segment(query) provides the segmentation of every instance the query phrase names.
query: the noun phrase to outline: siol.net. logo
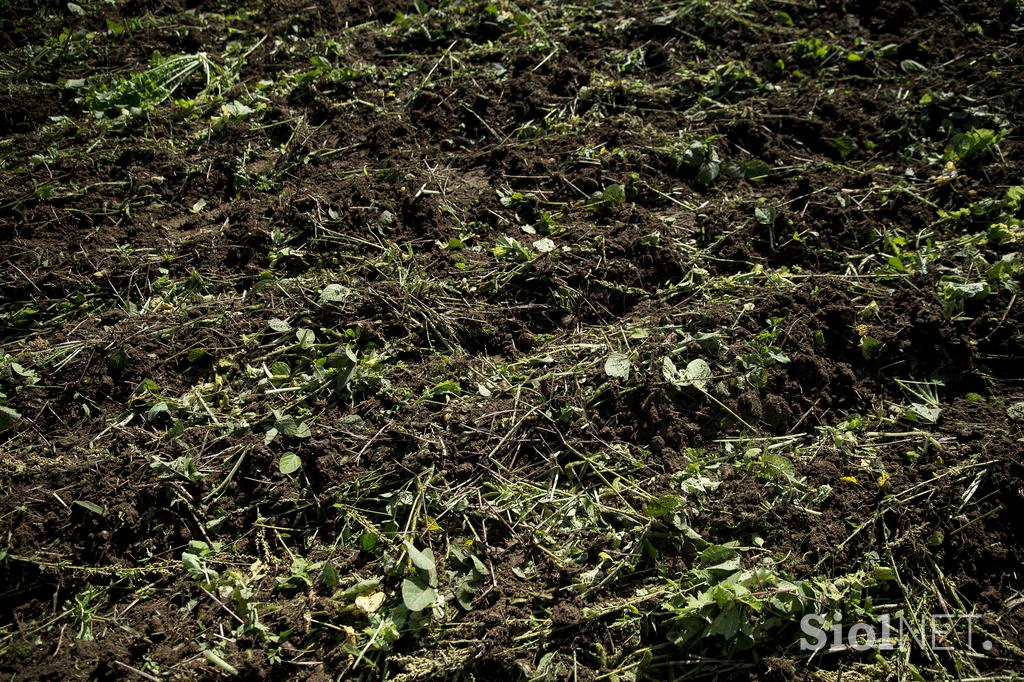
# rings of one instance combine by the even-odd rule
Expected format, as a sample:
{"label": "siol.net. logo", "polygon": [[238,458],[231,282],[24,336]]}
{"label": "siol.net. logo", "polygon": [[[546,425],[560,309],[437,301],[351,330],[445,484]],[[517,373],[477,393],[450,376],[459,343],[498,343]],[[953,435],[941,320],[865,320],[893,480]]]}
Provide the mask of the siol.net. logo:
{"label": "siol.net. logo", "polygon": [[[798,644],[803,651],[842,650],[867,651],[871,650],[886,651],[899,649],[903,643],[908,641],[921,649],[927,648],[936,651],[947,651],[961,649],[975,649],[973,621],[981,616],[977,614],[929,614],[921,617],[920,621],[909,621],[903,616],[893,617],[887,614],[879,616],[877,623],[856,622],[848,625],[843,623],[842,614],[837,612],[830,615],[812,613],[804,615],[799,624],[803,635]],[[987,652],[993,648],[993,643],[986,639],[980,643],[980,648]]]}

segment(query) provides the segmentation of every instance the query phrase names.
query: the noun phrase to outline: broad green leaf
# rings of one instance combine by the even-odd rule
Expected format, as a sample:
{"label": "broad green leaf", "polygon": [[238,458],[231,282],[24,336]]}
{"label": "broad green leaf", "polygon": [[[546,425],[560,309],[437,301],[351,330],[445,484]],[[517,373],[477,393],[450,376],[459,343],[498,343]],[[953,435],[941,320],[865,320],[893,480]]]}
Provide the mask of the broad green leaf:
{"label": "broad green leaf", "polygon": [[0,433],[14,426],[21,418],[21,414],[10,408],[2,406],[0,406]]}
{"label": "broad green leaf", "polygon": [[867,360],[873,359],[880,351],[883,344],[881,341],[870,336],[865,336],[861,338],[859,346],[863,357]]}
{"label": "broad green leaf", "polygon": [[741,561],[739,557],[735,557],[707,567],[707,571],[713,571],[730,574],[734,573],[741,568]]}
{"label": "broad green leaf", "polygon": [[209,356],[209,352],[204,348],[194,348],[189,351],[187,356],[188,362],[194,364],[205,359]]}
{"label": "broad green leaf", "polygon": [[359,414],[351,414],[343,417],[338,421],[339,428],[351,430],[360,430],[365,428],[365,422]]}
{"label": "broad green leaf", "polygon": [[273,318],[268,321],[268,325],[272,330],[281,333],[289,332],[292,328],[291,325],[287,322],[278,318]]}
{"label": "broad green leaf", "polygon": [[471,554],[469,557],[473,565],[473,570],[483,577],[490,574],[489,570],[477,556]]}
{"label": "broad green leaf", "polygon": [[181,556],[183,564],[193,579],[208,581],[216,577],[217,573],[205,566],[198,555],[188,552],[183,552]]}
{"label": "broad green leaf", "polygon": [[708,634],[717,634],[721,635],[727,640],[732,639],[736,634],[739,628],[741,620],[739,607],[735,604],[730,604],[717,615],[708,630]]}
{"label": "broad green leaf", "polygon": [[360,548],[364,551],[369,552],[375,549],[379,541],[377,535],[370,533],[363,533],[360,537]]}
{"label": "broad green leaf", "polygon": [[872,572],[872,578],[879,582],[885,582],[893,580],[896,576],[896,573],[894,569],[888,566],[876,566]]}
{"label": "broad green leaf", "polygon": [[320,303],[323,304],[334,302],[341,302],[347,299],[350,293],[348,288],[340,284],[328,284],[320,293]]}
{"label": "broad green leaf", "polygon": [[477,591],[470,586],[466,580],[458,582],[454,590],[454,595],[457,601],[462,608],[468,611],[472,609],[475,596]]}
{"label": "broad green leaf", "polygon": [[682,504],[682,500],[679,496],[673,495],[666,495],[655,499],[648,503],[645,510],[645,514],[652,518],[659,518],[664,517]]}
{"label": "broad green leaf", "polygon": [[410,611],[419,612],[434,605],[437,600],[437,593],[436,589],[425,584],[419,579],[407,579],[402,582],[402,594],[403,602]]}
{"label": "broad green leaf", "polygon": [[162,415],[169,415],[169,408],[166,402],[161,401],[153,405],[148,411],[146,415],[146,420],[151,423],[157,420]]}
{"label": "broad green leaf", "polygon": [[720,171],[720,163],[716,161],[708,161],[700,165],[697,175],[697,181],[702,185],[706,187],[711,185],[718,176]]}
{"label": "broad green leaf", "polygon": [[771,167],[765,162],[759,159],[753,159],[742,164],[743,172],[746,179],[753,181],[759,181],[765,179],[771,172]]}
{"label": "broad green leaf", "polygon": [[286,452],[281,457],[279,461],[279,469],[282,474],[289,475],[295,472],[301,468],[302,462],[299,456],[293,452]]}
{"label": "broad green leaf", "polygon": [[277,421],[276,426],[277,431],[286,436],[298,438],[307,438],[311,436],[311,432],[306,422],[298,422],[294,417],[288,416],[284,416]]}
{"label": "broad green leaf", "polygon": [[705,391],[708,383],[712,376],[712,372],[710,367],[707,362],[702,359],[696,359],[688,363],[685,372],[685,378],[688,385],[692,385],[702,391]]}
{"label": "broad green leaf", "polygon": [[316,337],[314,332],[307,328],[301,328],[296,331],[296,337],[299,343],[300,347],[304,349],[309,348],[316,344]]}
{"label": "broad green leaf", "polygon": [[679,385],[681,378],[680,372],[679,372],[674,363],[669,357],[665,357],[662,364],[663,376],[665,380],[674,385]]}
{"label": "broad green leaf", "polygon": [[[31,385],[38,383],[39,377],[37,373],[33,370],[24,368],[22,365],[16,362],[12,362],[10,367],[13,374],[20,378],[21,381],[26,384]],[[1003,260],[1007,260],[1005,256]]]}
{"label": "broad green leaf", "polygon": [[613,206],[619,206],[625,203],[626,199],[626,194],[624,186],[620,184],[613,184],[604,189],[603,198],[606,203]]}
{"label": "broad green leaf", "polygon": [[436,562],[432,551],[429,547],[421,551],[415,548],[412,544],[407,542],[407,548],[411,561],[416,567],[428,572],[436,570]]}
{"label": "broad green leaf", "polygon": [[552,251],[556,248],[554,241],[549,238],[545,237],[532,242],[534,249],[541,253],[548,253]]}
{"label": "broad green leaf", "polygon": [[245,118],[254,112],[252,108],[243,103],[237,101],[233,101],[222,105],[221,111],[224,116],[229,116],[241,118]]}
{"label": "broad green leaf", "polygon": [[670,358],[666,357],[663,361],[663,376],[670,383],[678,387],[687,386],[692,386],[703,392],[707,391],[707,385],[712,376],[712,371],[707,362],[702,359],[696,359],[688,363],[686,369],[680,372]]}
{"label": "broad green leaf", "polygon": [[774,207],[768,206],[756,206],[754,212],[755,220],[761,224],[770,226],[775,222],[777,215],[777,211]]}
{"label": "broad green leaf", "polygon": [[711,545],[701,552],[700,561],[703,566],[718,564],[728,559],[735,557],[737,553],[736,548],[730,544],[724,545]]}
{"label": "broad green leaf", "polygon": [[608,376],[621,379],[624,381],[628,380],[631,368],[631,360],[627,355],[618,351],[612,351],[605,361],[604,370]]}
{"label": "broad green leaf", "polygon": [[933,406],[915,402],[910,405],[909,412],[914,416],[929,423],[936,423],[941,415],[941,409]]}
{"label": "broad green leaf", "polygon": [[358,355],[348,345],[344,348],[338,348],[329,356],[326,363],[327,367],[339,369],[344,372],[354,367],[358,362]]}
{"label": "broad green leaf", "polygon": [[461,396],[462,390],[460,383],[456,380],[446,380],[439,383],[429,390],[429,394],[432,396],[437,396],[447,394],[455,396]]}

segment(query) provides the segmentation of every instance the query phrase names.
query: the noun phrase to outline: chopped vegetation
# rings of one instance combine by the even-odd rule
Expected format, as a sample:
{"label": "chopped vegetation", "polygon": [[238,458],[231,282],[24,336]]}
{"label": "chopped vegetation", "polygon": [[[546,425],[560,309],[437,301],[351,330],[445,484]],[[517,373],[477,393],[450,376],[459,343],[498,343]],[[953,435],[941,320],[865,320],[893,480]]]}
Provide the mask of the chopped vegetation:
{"label": "chopped vegetation", "polygon": [[[663,4],[537,0],[133,1],[25,2],[0,2],[0,463],[0,671],[12,679],[751,680],[1013,679],[1024,666],[1024,464],[1024,256],[1024,5],[1015,0],[953,3],[688,0]],[[876,640],[892,623],[911,623],[909,635]]]}

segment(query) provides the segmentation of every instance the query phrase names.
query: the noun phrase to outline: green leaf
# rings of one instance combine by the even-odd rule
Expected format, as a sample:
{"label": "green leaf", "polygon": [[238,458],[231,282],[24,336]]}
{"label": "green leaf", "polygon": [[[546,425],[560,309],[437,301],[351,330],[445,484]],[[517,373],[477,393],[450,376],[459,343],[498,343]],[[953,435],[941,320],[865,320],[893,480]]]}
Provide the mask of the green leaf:
{"label": "green leaf", "polygon": [[106,512],[101,506],[89,501],[83,500],[75,500],[73,504],[77,505],[87,510],[100,516],[105,516]]}
{"label": "green leaf", "polygon": [[301,328],[296,331],[296,337],[301,348],[306,349],[311,347],[316,344],[316,338],[315,334],[312,330],[305,328]]}
{"label": "green leaf", "polygon": [[297,422],[295,418],[290,416],[285,416],[277,420],[276,427],[278,432],[286,436],[298,438],[310,438],[311,432],[306,422]]}
{"label": "green leaf", "polygon": [[664,379],[670,383],[678,386],[681,379],[681,375],[674,363],[667,355],[663,360],[662,369]]}
{"label": "green leaf", "polygon": [[416,567],[428,572],[436,571],[436,562],[432,551],[429,547],[421,551],[415,548],[412,543],[407,542],[406,545],[409,556],[412,562]]}
{"label": "green leaf", "polygon": [[760,224],[769,226],[774,224],[777,216],[777,211],[774,207],[768,206],[756,206],[754,212],[755,220]]}
{"label": "green leaf", "polygon": [[837,151],[842,159],[846,159],[858,151],[859,147],[857,140],[847,136],[841,136],[828,140],[830,145]]}
{"label": "green leaf", "polygon": [[246,118],[254,112],[252,108],[241,102],[233,101],[228,103],[222,104],[221,111],[224,116],[242,118]]}
{"label": "green leaf", "polygon": [[721,563],[736,556],[737,552],[734,546],[730,543],[725,545],[712,545],[706,548],[701,554],[700,559],[701,565],[707,566]]}
{"label": "green leaf", "polygon": [[936,407],[920,403],[912,403],[909,408],[909,413],[914,417],[933,424],[937,422],[941,414],[941,409]]}
{"label": "green leaf", "polygon": [[191,577],[205,580],[208,574],[205,566],[198,555],[184,551],[181,556],[183,564]]}
{"label": "green leaf", "polygon": [[869,336],[862,337],[859,345],[862,355],[866,360],[870,360],[877,356],[884,344],[879,340]]}
{"label": "green leaf", "polygon": [[152,423],[160,419],[161,414],[170,416],[170,408],[167,407],[167,403],[162,400],[157,403],[145,413],[145,421]]}
{"label": "green leaf", "polygon": [[210,649],[205,649],[203,653],[206,660],[228,675],[233,676],[237,676],[239,673],[238,669],[229,663],[217,653]]}
{"label": "green leaf", "polygon": [[541,253],[548,253],[552,251],[556,248],[554,241],[546,237],[544,237],[533,242],[534,249]]}
{"label": "green leaf", "polygon": [[291,325],[286,321],[276,318],[271,318],[267,324],[272,330],[281,333],[286,333],[292,329]]}
{"label": "green leaf", "polygon": [[362,430],[365,426],[365,421],[357,414],[351,414],[340,418],[338,424],[340,428],[355,431]]}
{"label": "green leaf", "polygon": [[496,244],[492,251],[495,258],[499,260],[518,262],[525,262],[529,261],[531,257],[529,252],[524,245],[514,238],[502,235],[496,240]]}
{"label": "green leaf", "polygon": [[759,159],[753,159],[742,164],[743,173],[745,178],[752,181],[760,181],[768,177],[772,169],[770,165]]}
{"label": "green leaf", "polygon": [[193,348],[188,352],[187,359],[190,364],[195,364],[209,357],[209,352],[204,348]]}
{"label": "green leaf", "polygon": [[419,612],[436,604],[438,594],[436,589],[427,585],[420,579],[412,579],[406,578],[402,584],[402,596],[404,605],[412,612]]}
{"label": "green leaf", "polygon": [[429,390],[429,394],[432,396],[438,396],[446,394],[456,396],[461,396],[462,390],[460,383],[456,380],[446,380],[439,383]]}
{"label": "green leaf", "polygon": [[987,153],[1004,138],[1008,131],[997,132],[987,128],[977,128],[972,130],[955,134],[944,149],[944,161],[959,161]]}
{"label": "green leaf", "polygon": [[22,418],[21,414],[10,408],[4,406],[0,406],[0,433],[14,426]]}
{"label": "green leaf", "polygon": [[739,628],[741,620],[740,615],[740,610],[736,604],[730,604],[717,615],[709,628],[708,633],[721,635],[727,640],[732,639],[736,634]]}
{"label": "green leaf", "polygon": [[[33,385],[39,382],[39,375],[33,370],[24,368],[23,366],[16,362],[12,362],[10,366],[12,373],[18,377],[24,384]],[[1005,256],[1003,260],[1007,260]]]}
{"label": "green leaf", "polygon": [[901,60],[900,67],[904,72],[910,74],[927,72],[928,68],[914,60],[909,59]]}
{"label": "green leaf", "polygon": [[608,376],[621,379],[626,382],[629,378],[631,367],[631,360],[627,355],[618,351],[612,351],[605,361],[604,370]]}
{"label": "green leaf", "polygon": [[321,305],[334,302],[342,302],[348,298],[350,290],[342,285],[338,284],[329,284],[320,293],[320,301]]}
{"label": "green leaf", "polygon": [[486,576],[490,574],[489,570],[477,556],[470,554],[469,558],[473,566],[473,570],[481,576]]}
{"label": "green leaf", "polygon": [[894,569],[888,566],[876,566],[872,572],[872,578],[879,582],[886,582],[895,579],[896,573]]}
{"label": "green leaf", "polygon": [[604,202],[612,206],[619,206],[625,203],[626,197],[625,188],[620,184],[613,184],[604,189],[603,196]]}
{"label": "green leaf", "polygon": [[706,187],[711,185],[713,181],[717,178],[720,172],[720,163],[717,161],[707,161],[699,166],[697,177],[697,182]]}
{"label": "green leaf", "polygon": [[663,361],[663,377],[670,383],[678,387],[691,386],[706,393],[708,383],[712,376],[712,371],[707,362],[702,359],[696,359],[688,363],[686,369],[680,372],[670,358],[666,357]]}
{"label": "green leaf", "polygon": [[295,472],[301,468],[302,462],[299,456],[293,452],[286,452],[281,457],[279,461],[279,469],[282,474],[289,475]]}
{"label": "green leaf", "polygon": [[679,496],[673,495],[666,495],[657,498],[648,503],[645,510],[645,514],[652,518],[660,518],[666,516],[682,504],[682,500]]}
{"label": "green leaf", "polygon": [[687,384],[696,387],[698,390],[705,391],[708,383],[712,376],[712,371],[707,362],[701,359],[696,359],[688,363],[685,372],[685,379]]}
{"label": "green leaf", "polygon": [[458,582],[454,590],[454,596],[461,607],[467,611],[472,610],[473,605],[473,601],[478,590],[475,589],[465,580]]}

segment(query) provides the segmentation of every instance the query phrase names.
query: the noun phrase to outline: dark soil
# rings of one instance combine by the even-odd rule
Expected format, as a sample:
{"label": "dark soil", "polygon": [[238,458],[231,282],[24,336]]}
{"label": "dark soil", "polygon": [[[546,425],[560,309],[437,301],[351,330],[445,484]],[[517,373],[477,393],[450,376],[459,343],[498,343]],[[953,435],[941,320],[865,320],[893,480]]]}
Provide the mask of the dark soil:
{"label": "dark soil", "polygon": [[[602,503],[643,511],[654,497],[678,494],[681,473],[708,475],[720,484],[705,500],[686,499],[686,525],[706,543],[761,547],[792,580],[835,580],[879,561],[897,568],[899,579],[865,587],[876,605],[976,613],[996,648],[969,659],[978,675],[1013,670],[1024,662],[1021,423],[1008,416],[1024,396],[1021,267],[991,281],[989,295],[961,301],[943,294],[949,281],[977,281],[1020,250],[1022,207],[993,208],[1024,175],[1020,3],[853,2],[840,6],[686,3],[673,10],[626,3],[420,3],[322,2],[154,2],[10,3],[1,20],[0,354],[36,374],[35,382],[0,372],[0,404],[22,415],[0,438],[0,670],[13,679],[203,679],[223,674],[202,652],[215,649],[246,679],[429,678],[491,679],[637,676],[664,680],[704,656],[720,678],[790,679],[875,665],[872,655],[847,652],[808,659],[796,646],[797,630],[739,651],[720,640],[674,645],[662,600],[636,590],[676,580],[699,564],[701,548],[664,517],[629,527],[631,517],[567,506],[547,518],[523,502],[517,519],[502,486],[528,482],[541,490],[599,490]],[[336,592],[366,578],[381,578],[387,608],[400,607],[407,522],[444,569],[454,566],[450,547],[471,547],[491,572],[468,611],[451,605],[447,623],[403,629],[395,642],[369,648],[376,624]],[[249,52],[217,100],[188,107],[171,100],[131,116],[85,110],[84,90],[146,68],[152,57],[204,51],[218,62]],[[243,627],[231,592],[211,592],[181,565],[194,540],[225,545],[208,562],[222,577],[236,571],[258,597],[261,629]],[[266,380],[278,359],[311,376],[347,347],[368,360],[344,387],[300,393]],[[662,358],[708,360],[724,388],[714,399],[664,380]],[[944,151],[958,131],[1009,130],[995,148],[956,160],[957,177],[947,184]],[[907,418],[908,382],[941,382],[937,423]],[[690,141],[708,141],[722,163],[710,184],[677,157]],[[333,565],[340,584],[286,582],[294,556]],[[504,236],[530,246],[546,235],[556,246],[520,263],[492,252]],[[311,424],[311,437],[265,439],[277,409]],[[912,654],[924,675],[963,673],[961,658]],[[634,375],[622,382],[602,370],[609,349],[630,349]],[[581,575],[625,557],[630,570],[584,590]],[[290,450],[304,462],[298,475],[283,475],[277,463]],[[1018,227],[1014,237],[982,239],[996,222]],[[823,58],[800,52],[799,40],[831,44]],[[298,348],[294,330],[313,329],[318,346]],[[174,98],[200,95],[203,83],[190,78]],[[253,112],[232,118],[220,106],[242,101]],[[329,283],[346,288],[339,301],[320,298]],[[398,492],[414,493],[422,507],[401,506]],[[691,338],[719,331],[718,348]],[[310,76],[317,56],[335,69]],[[192,473],[166,466],[187,456]],[[616,185],[625,200],[601,200]]]}

